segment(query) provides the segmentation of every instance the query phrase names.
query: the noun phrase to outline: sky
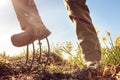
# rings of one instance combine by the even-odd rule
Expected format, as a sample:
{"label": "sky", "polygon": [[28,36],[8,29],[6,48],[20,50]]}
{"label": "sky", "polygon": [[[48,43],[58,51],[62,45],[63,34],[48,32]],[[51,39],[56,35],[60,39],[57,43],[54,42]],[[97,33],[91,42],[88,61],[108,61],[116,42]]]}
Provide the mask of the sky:
{"label": "sky", "polygon": [[[63,0],[35,0],[38,10],[43,21],[46,26],[52,33],[49,37],[50,42],[55,42],[53,43],[62,42],[71,41],[71,42],[76,44],[77,40],[76,31],[75,33],[75,28],[72,23],[68,16],[67,11],[63,3]],[[90,12],[90,15],[92,19],[93,23],[96,28],[100,30],[99,34],[98,35],[99,38],[106,35],[105,31],[108,30],[111,32],[111,35],[113,39],[117,36],[120,36],[120,31],[119,33],[120,27],[119,28],[120,24],[120,0],[87,0],[87,4],[89,8]],[[5,52],[9,55],[16,55],[24,50],[27,47],[16,47],[12,45],[11,40],[11,36],[14,34],[21,32],[21,29],[14,10],[12,5],[11,0],[0,0],[0,53]]]}

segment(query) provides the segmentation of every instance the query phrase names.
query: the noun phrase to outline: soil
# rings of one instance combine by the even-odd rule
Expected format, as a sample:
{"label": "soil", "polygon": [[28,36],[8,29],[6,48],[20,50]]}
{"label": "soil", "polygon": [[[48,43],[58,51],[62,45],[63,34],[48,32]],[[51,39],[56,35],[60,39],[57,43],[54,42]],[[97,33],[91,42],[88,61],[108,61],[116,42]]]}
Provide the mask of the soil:
{"label": "soil", "polygon": [[[63,61],[60,57],[53,53],[51,53],[49,62],[45,70],[44,67],[45,62],[43,61],[41,61],[41,65],[39,66],[37,64],[37,57],[36,57],[33,65],[31,69],[29,67],[31,60],[31,58],[29,61],[27,65],[25,67],[25,57],[19,57],[15,58],[8,57],[6,58],[0,57],[0,80],[120,80],[120,64],[114,65],[107,65],[98,70],[98,69],[93,68],[89,68],[83,67],[85,68],[79,68],[79,67],[75,65],[71,65],[71,67],[64,65],[68,65],[67,62]],[[51,70],[51,66],[52,64],[52,68]],[[40,67],[42,66],[43,64],[43,67]],[[37,65],[38,67],[36,67]]]}

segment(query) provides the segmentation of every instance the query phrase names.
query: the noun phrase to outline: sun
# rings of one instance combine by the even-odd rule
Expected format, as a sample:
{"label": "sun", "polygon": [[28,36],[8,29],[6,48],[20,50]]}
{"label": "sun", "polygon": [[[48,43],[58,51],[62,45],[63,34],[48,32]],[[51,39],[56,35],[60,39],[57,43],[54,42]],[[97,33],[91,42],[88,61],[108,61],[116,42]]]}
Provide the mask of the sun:
{"label": "sun", "polygon": [[0,0],[0,7],[2,7],[8,4],[9,0]]}

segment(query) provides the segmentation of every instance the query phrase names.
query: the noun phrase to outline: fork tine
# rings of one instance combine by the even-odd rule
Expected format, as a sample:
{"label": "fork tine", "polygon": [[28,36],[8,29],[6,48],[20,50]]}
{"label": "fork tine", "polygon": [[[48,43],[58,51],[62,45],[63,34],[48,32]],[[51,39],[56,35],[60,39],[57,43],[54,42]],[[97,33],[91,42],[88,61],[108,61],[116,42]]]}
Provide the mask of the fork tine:
{"label": "fork tine", "polygon": [[49,60],[50,52],[50,46],[48,38],[46,38],[48,49],[47,55],[47,59],[45,65],[43,69],[43,73],[44,73]]}
{"label": "fork tine", "polygon": [[25,67],[27,65],[29,53],[29,45],[27,45],[27,47],[26,52],[27,50],[26,54],[26,58]]}
{"label": "fork tine", "polygon": [[41,63],[41,57],[42,51],[41,47],[42,43],[41,44],[40,40],[38,40],[39,48],[40,54],[39,52],[38,64],[39,66]]}
{"label": "fork tine", "polygon": [[34,41],[32,44],[33,50],[33,54],[32,61],[30,65],[30,69],[31,69],[35,58],[35,50]]}

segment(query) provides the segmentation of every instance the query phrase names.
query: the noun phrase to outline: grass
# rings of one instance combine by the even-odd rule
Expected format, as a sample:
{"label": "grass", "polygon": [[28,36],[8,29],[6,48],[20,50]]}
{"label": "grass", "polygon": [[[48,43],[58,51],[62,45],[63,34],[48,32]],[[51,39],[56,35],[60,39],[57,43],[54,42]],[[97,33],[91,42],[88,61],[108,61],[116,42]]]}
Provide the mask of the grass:
{"label": "grass", "polygon": [[[4,80],[3,77],[9,77],[6,79],[11,80],[17,80],[15,79],[24,80],[38,80],[38,76],[39,76],[43,76],[44,75],[44,79],[39,79],[42,80],[50,80],[47,78],[57,79],[55,80],[59,79],[64,78],[64,80],[70,80],[68,79],[74,80],[73,77],[77,80],[77,79],[81,80],[82,79],[78,78],[78,75],[81,76],[81,74],[89,74],[89,76],[92,75],[89,71],[92,71],[88,69],[89,70],[83,69],[87,72],[86,73],[83,71],[79,71],[79,69],[85,68],[84,60],[82,56],[82,52],[81,48],[79,44],[76,44],[76,47],[74,46],[72,42],[68,41],[69,42],[66,42],[54,44],[51,45],[51,53],[50,58],[46,71],[46,73],[44,73],[41,75],[40,74],[41,67],[34,71],[30,71],[26,70],[25,66],[24,65],[25,61],[25,57],[24,53],[21,53],[20,55],[13,57],[11,57],[7,56],[5,52],[1,53],[0,56],[0,75],[4,75],[0,77],[1,80]],[[102,39],[101,44],[104,44],[104,47],[101,47],[102,54],[101,61],[100,61],[103,67],[102,71],[100,73],[101,78],[105,78],[106,75],[111,74],[110,77],[114,74],[115,76],[116,74],[114,73],[120,73],[120,64],[120,37],[118,36],[113,40],[109,31],[106,31],[107,36],[103,36]],[[64,58],[63,54],[65,54],[69,55],[67,59]],[[35,59],[37,60],[38,52],[40,51],[36,50],[36,55]],[[44,54],[47,52],[45,51],[41,52]],[[77,68],[77,72],[73,72],[76,70]],[[31,58],[32,55],[28,56]],[[108,37],[108,40],[105,38]],[[36,62],[33,64],[36,65]],[[109,80],[107,79],[102,79],[105,80]],[[111,67],[114,66],[115,64],[115,67]],[[31,61],[31,59],[28,60]],[[107,67],[110,66],[110,68]],[[32,53],[31,50],[30,52]],[[101,75],[102,72],[102,77]],[[116,78],[115,80],[117,80]],[[43,59],[44,61],[44,58]],[[117,71],[119,72],[116,72]],[[83,73],[80,73],[81,72]],[[120,78],[118,79],[119,80]]]}
{"label": "grass", "polygon": [[[103,65],[115,65],[120,63],[120,37],[118,36],[116,37],[114,41],[113,40],[109,31],[106,31],[107,37],[108,35],[109,40],[107,40],[105,36],[102,38],[102,42],[104,43],[104,48],[101,48],[102,53],[102,57],[101,62]],[[109,42],[108,43],[108,41],[109,41]]]}

